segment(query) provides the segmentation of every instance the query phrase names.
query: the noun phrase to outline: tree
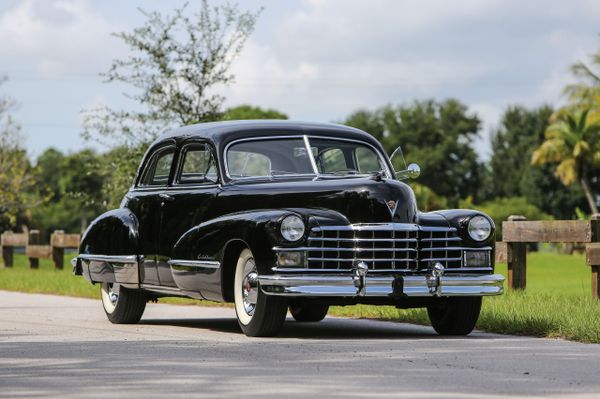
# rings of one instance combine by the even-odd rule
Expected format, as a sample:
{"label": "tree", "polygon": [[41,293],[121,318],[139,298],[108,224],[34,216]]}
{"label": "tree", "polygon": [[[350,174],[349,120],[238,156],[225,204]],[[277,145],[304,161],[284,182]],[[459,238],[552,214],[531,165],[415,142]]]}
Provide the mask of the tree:
{"label": "tree", "polygon": [[139,10],[147,18],[143,25],[128,32],[115,33],[131,50],[130,56],[114,60],[109,70],[103,75],[107,82],[121,82],[132,88],[126,95],[138,105],[133,110],[117,110],[105,107],[84,111],[84,138],[96,140],[112,148],[121,146],[134,149],[126,159],[116,159],[105,172],[112,177],[111,181],[128,182],[120,186],[111,185],[122,195],[133,179],[142,148],[164,131],[177,126],[217,120],[221,117],[224,97],[218,94],[219,87],[234,81],[229,68],[242,49],[246,40],[253,30],[260,12],[241,12],[233,5],[210,6],[207,1],[203,0],[197,13],[189,12],[187,3],[169,15]]}
{"label": "tree", "polygon": [[576,208],[585,206],[585,198],[578,184],[567,189],[555,175],[551,165],[531,166],[531,157],[534,150],[539,147],[544,140],[544,135],[553,111],[550,106],[545,105],[538,108],[530,109],[518,105],[514,105],[507,108],[500,119],[499,126],[492,135],[491,139],[492,155],[489,162],[490,176],[486,198],[490,200],[501,197],[522,197],[531,204],[559,219],[569,219],[573,217]]}
{"label": "tree", "polygon": [[543,212],[537,207],[529,202],[526,198],[520,197],[510,197],[506,198],[500,197],[477,205],[464,201],[460,207],[477,209],[485,213],[494,220],[496,228],[496,241],[502,241],[502,222],[507,220],[510,215],[522,215],[531,220],[551,220],[551,216]]}
{"label": "tree", "polygon": [[590,106],[597,106],[600,102],[600,52],[590,55],[590,62],[586,63],[582,61],[577,62],[571,66],[571,71],[578,80],[578,82],[566,86],[564,92],[568,95],[572,102],[580,105],[584,104]]}
{"label": "tree", "polygon": [[[18,217],[32,207],[43,202],[40,193],[35,184],[35,171],[30,164],[26,152],[21,146],[22,138],[20,134],[20,126],[15,122],[9,112],[17,105],[13,100],[7,97],[1,97],[0,102],[0,219],[0,229],[15,227]],[[0,77],[0,85],[6,81],[6,77]]]}
{"label": "tree", "polygon": [[51,231],[57,229],[62,229],[71,232],[78,232],[82,230],[90,219],[94,217],[104,209],[102,194],[103,177],[99,173],[97,166],[99,162],[98,156],[92,150],[83,150],[66,156],[53,148],[47,150],[39,156],[35,167],[40,171],[37,177],[37,186],[46,187],[51,195],[47,204],[43,207],[38,207],[32,210],[32,218],[37,227],[43,231]]}
{"label": "tree", "polygon": [[471,196],[477,200],[481,197],[480,184],[484,170],[472,145],[473,140],[477,137],[480,126],[480,120],[475,114],[469,113],[466,106],[453,98],[440,102],[434,100],[416,101],[410,105],[386,106],[372,112],[361,110],[350,115],[343,123],[362,129],[372,134],[381,141],[389,154],[401,144],[407,163],[414,162],[419,163],[422,168],[422,173],[418,182],[432,189],[436,194],[447,198],[450,206],[456,206],[460,198]]}
{"label": "tree", "polygon": [[261,119],[288,119],[288,116],[285,114],[273,109],[263,109],[259,107],[248,105],[242,105],[230,108],[226,110],[222,118],[224,120],[238,120]]}
{"label": "tree", "polygon": [[584,191],[591,213],[598,213],[596,199],[590,184],[590,172],[596,167],[600,166],[600,123],[591,121],[589,109],[580,110],[571,108],[566,108],[555,115],[553,122],[546,130],[545,135],[546,139],[539,148],[535,150],[532,156],[532,165],[540,165],[552,163],[557,164],[555,172],[565,186],[569,186],[578,181]]}

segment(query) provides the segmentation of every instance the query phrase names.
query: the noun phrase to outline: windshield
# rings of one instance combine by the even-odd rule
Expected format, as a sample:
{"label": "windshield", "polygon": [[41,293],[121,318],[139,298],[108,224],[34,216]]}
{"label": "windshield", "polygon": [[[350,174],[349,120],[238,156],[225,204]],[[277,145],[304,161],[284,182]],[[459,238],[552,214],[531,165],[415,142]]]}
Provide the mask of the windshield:
{"label": "windshield", "polygon": [[227,171],[230,178],[235,179],[264,177],[275,178],[279,177],[310,176],[338,177],[368,175],[379,173],[384,177],[388,177],[388,170],[380,154],[372,146],[359,142],[325,138],[308,138],[308,145],[302,137],[296,138],[264,138],[239,142],[235,143],[228,147],[226,155]]}

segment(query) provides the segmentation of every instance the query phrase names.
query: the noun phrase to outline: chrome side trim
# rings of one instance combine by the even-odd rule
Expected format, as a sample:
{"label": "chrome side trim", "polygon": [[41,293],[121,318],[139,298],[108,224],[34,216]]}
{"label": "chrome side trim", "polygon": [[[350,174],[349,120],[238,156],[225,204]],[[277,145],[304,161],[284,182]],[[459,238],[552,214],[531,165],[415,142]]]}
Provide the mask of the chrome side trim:
{"label": "chrome side trim", "polygon": [[[443,275],[440,279],[440,284],[435,293],[430,292],[425,275],[402,277],[402,292],[394,292],[394,282],[396,278],[392,276],[366,276],[366,284],[360,296],[373,297],[393,297],[397,296],[414,297],[430,297],[439,296],[443,297],[464,296],[484,296],[499,295],[503,293],[504,276],[496,274],[487,274],[485,275]],[[265,294],[293,297],[357,297],[357,291],[351,274],[344,275],[338,274],[336,275],[297,275],[293,276],[271,275],[265,275],[259,276],[260,287]]]}
{"label": "chrome side trim", "polygon": [[197,260],[186,260],[175,259],[167,261],[170,266],[179,266],[199,268],[210,269],[216,269],[220,268],[221,264],[217,261]]}
{"label": "chrome side trim", "polygon": [[76,259],[81,259],[87,261],[95,261],[111,263],[122,263],[127,264],[132,263],[136,263],[143,258],[136,255],[105,255],[83,254],[79,254]]}

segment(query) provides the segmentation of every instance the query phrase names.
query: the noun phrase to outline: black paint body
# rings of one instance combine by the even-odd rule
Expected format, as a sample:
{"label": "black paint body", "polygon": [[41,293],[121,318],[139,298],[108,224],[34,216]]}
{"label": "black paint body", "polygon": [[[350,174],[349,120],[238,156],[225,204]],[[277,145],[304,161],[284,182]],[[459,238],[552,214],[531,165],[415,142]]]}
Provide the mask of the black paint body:
{"label": "black paint body", "polygon": [[[271,274],[275,261],[274,246],[300,246],[306,237],[294,243],[286,242],[279,233],[279,221],[288,214],[297,214],[305,220],[307,233],[313,226],[344,225],[362,223],[412,223],[427,226],[456,227],[461,235],[461,246],[474,247],[493,246],[494,235],[484,242],[473,242],[465,233],[465,224],[471,216],[482,213],[471,210],[452,210],[424,213],[418,212],[413,190],[407,185],[393,178],[350,177],[336,178],[296,178],[268,180],[233,181],[227,177],[224,163],[226,145],[242,138],[277,136],[300,136],[342,138],[368,143],[380,152],[392,171],[391,165],[380,143],[366,132],[344,126],[277,121],[238,121],[194,125],[178,129],[159,138],[150,146],[139,169],[135,184],[126,195],[120,208],[103,214],[90,225],[83,237],[80,249],[80,254],[123,255],[138,255],[143,257],[139,279],[142,288],[150,290],[159,287],[179,289],[180,294],[220,301],[232,299],[230,283],[239,251],[244,247],[250,248],[255,257],[259,274]],[[194,142],[208,144],[218,161],[219,181],[210,185],[184,185],[176,183],[182,146]],[[164,187],[139,187],[140,176],[155,151],[166,146],[175,147],[175,155],[168,184]],[[222,267],[214,270],[171,269],[167,261],[173,259],[219,261]],[[396,211],[392,216],[387,203],[390,199],[399,202]]]}

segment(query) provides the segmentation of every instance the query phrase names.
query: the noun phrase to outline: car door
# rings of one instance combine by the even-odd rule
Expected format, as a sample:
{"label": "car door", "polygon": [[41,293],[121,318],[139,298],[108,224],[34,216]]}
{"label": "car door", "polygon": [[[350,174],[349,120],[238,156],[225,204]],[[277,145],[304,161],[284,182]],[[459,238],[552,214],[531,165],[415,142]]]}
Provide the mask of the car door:
{"label": "car door", "polygon": [[158,273],[162,284],[170,278],[170,285],[175,285],[168,262],[173,256],[173,246],[185,232],[211,217],[211,209],[214,205],[213,200],[219,192],[217,166],[214,149],[207,143],[200,141],[192,141],[183,144],[179,153],[178,162],[172,187],[168,191],[168,198],[163,199],[161,208],[162,212],[159,242]]}
{"label": "car door", "polygon": [[140,281],[144,284],[161,285],[157,265],[157,259],[159,243],[159,230],[161,218],[161,205],[164,200],[166,190],[171,180],[176,148],[174,142],[168,142],[154,149],[143,166],[140,178],[133,191],[129,194],[128,208],[136,215],[139,223],[139,229],[140,255],[145,256],[140,274]]}

